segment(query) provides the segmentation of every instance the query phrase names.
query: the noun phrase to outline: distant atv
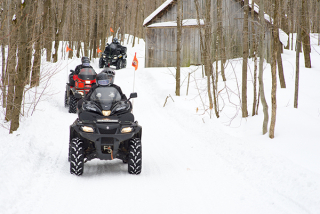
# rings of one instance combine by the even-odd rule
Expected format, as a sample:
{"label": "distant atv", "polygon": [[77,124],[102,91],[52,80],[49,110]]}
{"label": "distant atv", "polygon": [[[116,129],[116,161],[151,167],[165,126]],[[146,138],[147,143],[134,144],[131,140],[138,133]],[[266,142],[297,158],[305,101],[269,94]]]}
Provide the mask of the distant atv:
{"label": "distant atv", "polygon": [[96,72],[91,68],[82,68],[79,73],[80,74],[75,74],[75,70],[70,70],[71,74],[69,77],[69,83],[66,84],[65,98],[64,103],[65,103],[65,107],[69,107],[69,113],[77,113],[77,103],[79,99],[80,99],[88,93],[92,86],[92,85],[96,83]]}
{"label": "distant atv", "polygon": [[131,112],[133,107],[129,99],[138,97],[136,93],[131,93],[130,97],[127,101],[119,100],[121,96],[117,89],[110,87],[102,87],[96,89],[90,97],[91,101],[84,101],[81,108],[78,112],[78,117],[70,127],[69,151],[70,173],[79,176],[83,174],[84,167],[84,163],[90,160],[97,158],[101,160],[108,160],[119,159],[128,164],[128,172],[131,174],[140,174],[142,167],[142,147],[141,143],[142,131],[142,127],[134,120],[134,116]]}
{"label": "distant atv", "polygon": [[99,68],[114,66],[116,67],[116,70],[124,68],[126,68],[127,62],[127,56],[126,51],[127,53],[127,48],[123,46],[111,43],[110,45],[108,44],[105,50],[101,55],[100,59],[99,60]]}

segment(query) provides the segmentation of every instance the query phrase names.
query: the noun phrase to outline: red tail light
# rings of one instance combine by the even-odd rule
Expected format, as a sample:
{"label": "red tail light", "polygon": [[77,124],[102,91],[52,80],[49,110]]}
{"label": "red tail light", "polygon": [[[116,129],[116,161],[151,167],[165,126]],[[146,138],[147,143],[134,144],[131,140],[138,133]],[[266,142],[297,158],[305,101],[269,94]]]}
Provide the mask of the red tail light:
{"label": "red tail light", "polygon": [[86,85],[82,82],[76,82],[76,87],[79,88],[84,88],[85,86]]}

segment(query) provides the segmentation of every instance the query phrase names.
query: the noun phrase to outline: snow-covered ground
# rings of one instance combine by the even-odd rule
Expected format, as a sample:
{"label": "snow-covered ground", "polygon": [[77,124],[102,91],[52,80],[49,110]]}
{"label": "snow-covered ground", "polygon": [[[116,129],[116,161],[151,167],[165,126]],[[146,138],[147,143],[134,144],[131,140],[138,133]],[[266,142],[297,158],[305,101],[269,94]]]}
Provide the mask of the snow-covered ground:
{"label": "snow-covered ground", "polygon": [[[70,114],[64,106],[64,98],[65,84],[69,70],[80,64],[80,59],[64,60],[62,56],[58,63],[47,63],[43,65],[56,73],[50,80],[46,90],[32,115],[21,119],[20,128],[10,136],[5,128],[0,128],[0,213],[6,214],[21,213],[25,214],[104,213],[160,214],[165,213],[271,214],[320,214],[320,80],[320,47],[316,45],[318,37],[314,37],[312,51],[312,69],[305,69],[303,55],[301,55],[300,67],[299,104],[298,109],[293,108],[295,69],[295,52],[286,50],[282,55],[287,88],[281,89],[279,83],[277,91],[277,115],[274,140],[262,134],[263,113],[261,103],[257,116],[242,119],[239,101],[241,86],[241,60],[230,60],[226,69],[227,82],[219,81],[220,119],[216,118],[214,112],[208,112],[208,99],[206,95],[206,80],[202,78],[201,67],[182,68],[181,97],[175,96],[175,68],[144,68],[144,43],[142,39],[133,49],[128,44],[128,68],[116,71],[115,83],[120,86],[127,96],[132,92],[138,92],[138,98],[133,100],[133,112],[143,129],[142,145],[143,151],[143,166],[141,175],[131,175],[127,173],[127,166],[119,160],[107,161],[93,160],[85,164],[84,174],[79,177],[69,174],[68,149],[69,127],[76,118],[77,114]],[[270,115],[271,103],[271,78],[269,65],[265,65],[264,79],[265,89]],[[248,105],[249,115],[252,115],[252,90],[253,62],[249,59]],[[139,69],[135,71],[131,64],[135,51],[139,61]],[[98,58],[91,62],[98,72]],[[186,96],[189,71],[191,73],[188,94]],[[1,126],[7,126],[1,114]]]}

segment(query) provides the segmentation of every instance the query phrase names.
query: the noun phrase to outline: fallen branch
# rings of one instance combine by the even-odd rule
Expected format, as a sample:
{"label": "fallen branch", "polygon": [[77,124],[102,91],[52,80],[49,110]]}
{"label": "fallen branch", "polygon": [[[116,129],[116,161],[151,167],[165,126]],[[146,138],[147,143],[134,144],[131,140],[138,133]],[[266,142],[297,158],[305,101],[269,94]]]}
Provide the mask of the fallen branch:
{"label": "fallen branch", "polygon": [[174,101],[171,95],[170,94],[166,97],[165,102],[163,106],[164,108],[167,102],[167,100],[170,96],[172,100],[174,103]]}

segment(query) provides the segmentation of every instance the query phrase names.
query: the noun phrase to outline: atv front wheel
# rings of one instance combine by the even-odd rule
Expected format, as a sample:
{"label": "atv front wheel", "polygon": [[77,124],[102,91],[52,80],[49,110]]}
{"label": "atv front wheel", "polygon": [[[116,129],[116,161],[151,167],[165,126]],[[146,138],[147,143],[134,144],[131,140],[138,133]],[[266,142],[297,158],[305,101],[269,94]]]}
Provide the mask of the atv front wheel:
{"label": "atv front wheel", "polygon": [[70,159],[70,173],[79,176],[83,174],[84,164],[84,154],[82,146],[83,142],[77,137],[72,139],[69,145]]}
{"label": "atv front wheel", "polygon": [[102,56],[99,60],[99,68],[101,68],[105,67],[104,62],[102,58]]}
{"label": "atv front wheel", "polygon": [[122,68],[123,64],[122,60],[118,60],[116,66],[116,70],[118,70]]}
{"label": "atv front wheel", "polygon": [[70,94],[69,109],[69,113],[77,113],[77,101],[78,101],[76,97],[72,94]]}
{"label": "atv front wheel", "polygon": [[140,138],[133,138],[135,139],[131,139],[129,145],[129,149],[128,166],[128,170],[129,174],[140,174],[142,169],[142,147]]}
{"label": "atv front wheel", "polygon": [[122,66],[122,68],[126,68],[127,62],[127,60],[125,59],[123,59]]}

